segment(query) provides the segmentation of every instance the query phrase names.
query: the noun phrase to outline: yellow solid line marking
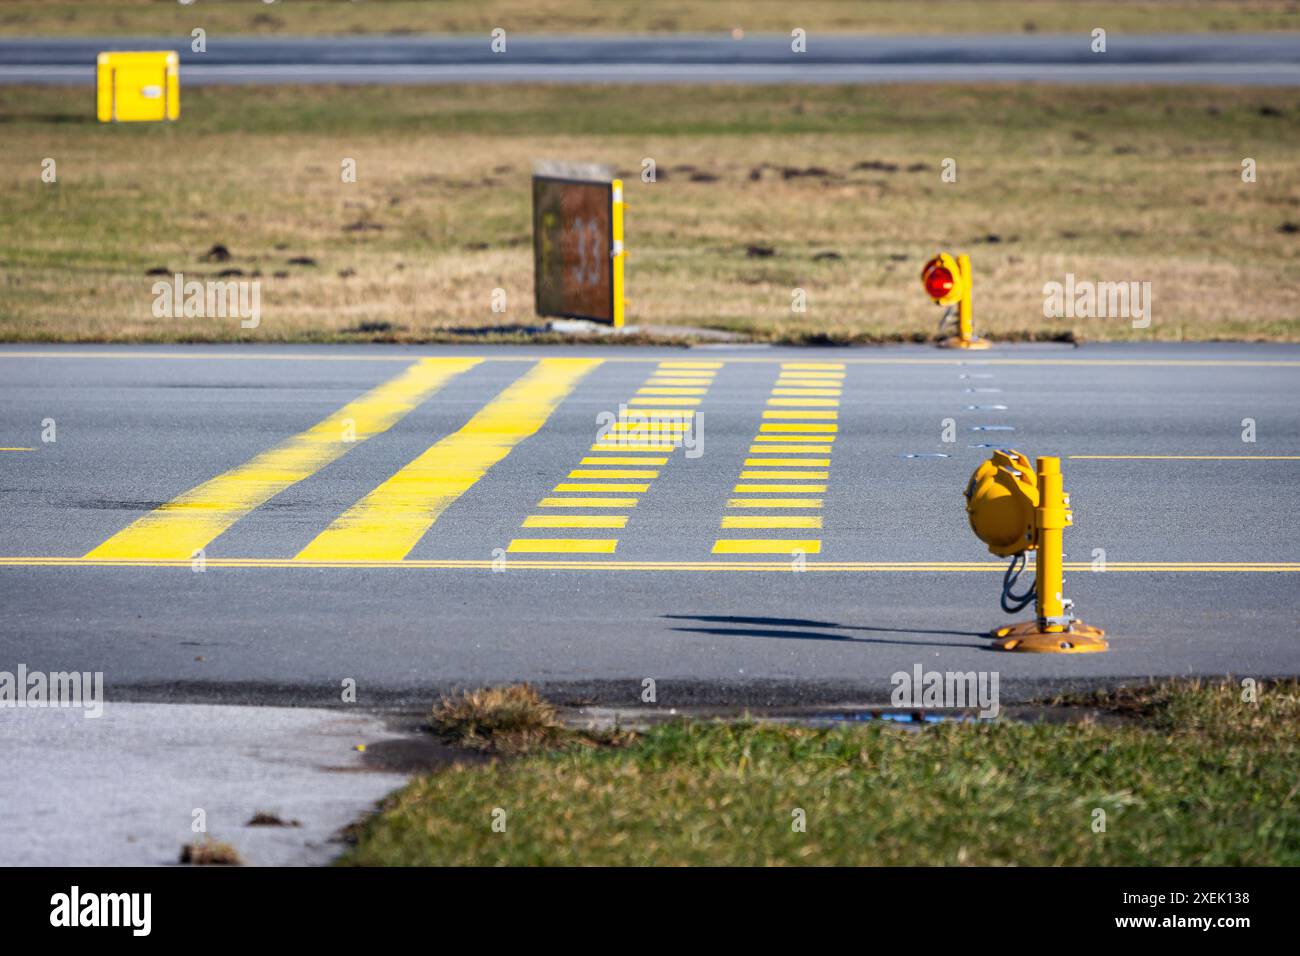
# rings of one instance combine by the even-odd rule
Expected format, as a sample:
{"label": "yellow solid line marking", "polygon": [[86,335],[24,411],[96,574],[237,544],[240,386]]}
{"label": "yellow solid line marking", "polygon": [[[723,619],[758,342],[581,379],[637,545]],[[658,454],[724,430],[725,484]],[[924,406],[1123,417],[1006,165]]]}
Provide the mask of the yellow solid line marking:
{"label": "yellow solid line marking", "polygon": [[520,538],[512,540],[506,550],[510,553],[576,553],[609,554],[615,553],[618,539],[539,539]]}
{"label": "yellow solid line marking", "polygon": [[36,449],[29,447],[0,447],[0,452],[30,452]]}
{"label": "yellow solid line marking", "polygon": [[819,498],[732,498],[727,501],[727,508],[823,508],[823,500]]}
{"label": "yellow solid line marking", "polygon": [[[90,551],[87,558],[190,558],[244,516],[280,492],[320,470],[363,441],[390,428],[450,380],[482,361],[475,358],[428,358],[416,362],[400,374],[344,406],[313,427],[260,454],[244,464],[195,487],[134,522]],[[355,434],[355,442],[343,442],[345,433]]]}
{"label": "yellow solid line marking", "polygon": [[628,483],[563,483],[555,485],[554,492],[616,492],[643,493],[649,490],[649,485],[645,483],[632,484]]}
{"label": "yellow solid line marking", "polygon": [[829,433],[837,432],[837,425],[833,424],[813,423],[762,423],[759,430],[764,433],[789,432],[806,432]]}
{"label": "yellow solid line marking", "polygon": [[777,407],[798,407],[802,408],[825,407],[833,408],[840,406],[840,401],[836,399],[802,398],[768,398],[767,405]]}
{"label": "yellow solid line marking", "polygon": [[817,529],[822,527],[822,519],[820,515],[808,516],[778,515],[766,516],[735,515],[723,517],[721,524],[721,529],[758,529],[803,528]]}
{"label": "yellow solid line marking", "polygon": [[658,470],[640,469],[576,469],[569,472],[567,477],[575,479],[589,479],[593,478],[602,479],[656,479],[659,475]]}
{"label": "yellow solid line marking", "polygon": [[756,470],[742,470],[738,478],[753,480],[818,480],[823,481],[828,480],[829,475],[827,471],[819,470],[786,470],[778,471]]}
{"label": "yellow solid line marking", "polygon": [[667,465],[668,457],[590,457],[581,458],[580,464],[587,465],[617,466],[622,465]]}
{"label": "yellow solid line marking", "polygon": [[633,497],[574,497],[570,498],[548,497],[538,502],[538,507],[549,508],[593,508],[616,507],[635,507],[640,499]]}
{"label": "yellow solid line marking", "polygon": [[439,440],[340,515],[296,556],[301,559],[404,558],[445,511],[525,439],[535,434],[579,381],[600,364],[600,359],[543,359],[474,414],[459,430]]}
{"label": "yellow solid line marking", "polygon": [[1228,455],[1068,455],[1068,459],[1089,460],[1282,460],[1291,461],[1300,460],[1300,455],[1269,456],[1265,455],[1242,455],[1238,456]]}
{"label": "yellow solid line marking", "polygon": [[[827,443],[834,442],[836,438],[834,434],[822,435],[765,435],[761,434],[752,439],[756,442],[777,442],[786,443],[809,442]],[[822,446],[816,446],[819,448],[824,447],[827,452],[831,451],[830,447]]]}
{"label": "yellow solid line marking", "polygon": [[744,467],[781,467],[785,466],[822,467],[830,467],[830,458],[745,458]]}
{"label": "yellow solid line marking", "polygon": [[796,420],[838,420],[838,411],[806,411],[784,410],[763,410],[763,419]]}
{"label": "yellow solid line marking", "polygon": [[826,489],[826,484],[736,484],[733,489],[733,493],[798,493],[802,492],[813,493],[824,493]]}
{"label": "yellow solid line marking", "polygon": [[818,453],[831,454],[833,446],[821,444],[798,445],[776,444],[756,445],[750,447],[748,453],[761,455],[777,453],[786,454],[813,454]]}
{"label": "yellow solid line marking", "polygon": [[[447,559],[304,561],[293,559],[235,558],[229,559],[207,558],[207,568],[304,570],[308,569],[493,570],[499,563],[484,559]],[[510,561],[509,568],[519,570],[590,570],[686,572],[729,571],[735,572],[792,571],[789,561],[642,561],[522,560]],[[805,570],[841,573],[1005,573],[1005,562],[851,562],[807,561]],[[1106,573],[1300,573],[1300,563],[1195,563],[1177,564],[1108,562]],[[93,559],[85,557],[0,557],[0,566],[153,569],[180,569],[188,573],[193,565],[190,559]],[[1066,562],[1063,570],[1086,572],[1092,568],[1090,562]]]}
{"label": "yellow solid line marking", "polygon": [[798,551],[808,555],[820,553],[821,541],[817,539],[804,540],[796,539],[718,539],[711,550],[715,554],[793,554]]}
{"label": "yellow solid line marking", "polygon": [[529,515],[520,527],[529,528],[624,528],[629,516],[622,515]]}
{"label": "yellow solid line marking", "polygon": [[630,406],[645,405],[668,406],[694,406],[701,404],[701,399],[695,398],[680,398],[662,397],[640,398],[633,397],[627,404]]}

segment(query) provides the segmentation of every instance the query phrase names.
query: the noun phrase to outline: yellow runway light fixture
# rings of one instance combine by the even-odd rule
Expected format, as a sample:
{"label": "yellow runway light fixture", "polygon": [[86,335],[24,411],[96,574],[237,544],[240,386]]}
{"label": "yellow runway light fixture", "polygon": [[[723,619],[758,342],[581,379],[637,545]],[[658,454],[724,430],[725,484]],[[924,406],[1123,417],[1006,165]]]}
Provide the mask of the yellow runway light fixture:
{"label": "yellow runway light fixture", "polygon": [[957,313],[957,335],[941,338],[939,344],[944,347],[971,349],[984,349],[989,347],[989,342],[974,336],[972,310],[972,269],[969,256],[962,255],[954,259],[950,254],[941,252],[926,263],[922,271],[922,283],[927,293],[936,303],[947,307],[940,322],[940,334],[944,334],[955,306]]}
{"label": "yellow runway light fixture", "polygon": [[179,90],[179,57],[175,51],[150,51],[146,52],[104,52],[99,54],[97,62],[97,115],[100,122],[152,122],[178,119],[180,111]]}
{"label": "yellow runway light fixture", "polygon": [[[972,529],[994,555],[1011,558],[1003,580],[1001,607],[1008,613],[1017,613],[1033,601],[1036,605],[1035,620],[994,629],[992,635],[999,650],[1045,653],[1077,653],[1105,651],[1108,646],[1102,630],[1088,626],[1074,617],[1072,601],[1063,597],[1063,530],[1072,524],[1069,496],[1063,489],[1059,457],[1039,457],[1035,474],[1027,457],[1014,450],[997,451],[972,474],[965,492],[967,516]],[[1016,594],[1015,587],[1029,551],[1036,551],[1036,578],[1033,590]]]}

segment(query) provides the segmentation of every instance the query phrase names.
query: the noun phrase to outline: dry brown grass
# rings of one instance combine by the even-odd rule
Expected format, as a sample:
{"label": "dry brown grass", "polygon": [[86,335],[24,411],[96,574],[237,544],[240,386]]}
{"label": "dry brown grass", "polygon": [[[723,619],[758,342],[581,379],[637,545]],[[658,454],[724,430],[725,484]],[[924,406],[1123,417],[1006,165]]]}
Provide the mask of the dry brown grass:
{"label": "dry brown grass", "polygon": [[205,837],[182,847],[179,861],[184,864],[204,866],[209,865],[244,865],[245,861],[235,848],[227,842],[217,841]]}
{"label": "dry brown grass", "polygon": [[816,32],[1086,32],[1101,24],[1114,31],[1182,32],[1296,29],[1300,22],[1295,5],[1287,0],[1150,0],[930,0],[923,9],[902,0],[806,0],[794,6],[783,0],[658,0],[654,3],[612,2],[608,0],[397,0],[289,0],[268,6],[260,0],[206,0],[189,8],[171,0],[8,0],[0,6],[0,35],[66,34],[185,35],[197,24],[214,34],[487,33],[498,25],[515,34],[550,33],[719,31],[786,32],[796,26]]}
{"label": "dry brown grass", "polygon": [[[183,120],[166,128],[102,127],[89,120],[83,91],[0,89],[6,148],[0,158],[0,257],[5,261],[0,336],[12,340],[173,341],[425,340],[480,336],[496,326],[533,326],[529,175],[534,157],[570,157],[610,163],[627,178],[630,322],[654,326],[703,326],[740,331],[762,340],[891,341],[932,335],[939,314],[918,288],[919,266],[940,246],[972,253],[976,272],[976,326],[995,338],[1300,339],[1300,235],[1289,231],[1300,219],[1299,111],[1294,91],[1033,88],[567,88],[205,89],[185,93]],[[156,266],[202,280],[233,267],[262,282],[262,326],[246,332],[233,320],[153,318],[150,270]],[[1042,287],[1068,271],[1083,279],[1152,282],[1154,322],[1144,331],[1115,320],[1045,320]],[[227,244],[234,259],[218,266],[200,258],[215,243]],[[40,183],[40,162],[47,155],[58,161],[58,185]],[[1247,155],[1259,161],[1259,182],[1242,183],[1239,163]],[[344,157],[358,161],[358,183],[339,182]],[[939,181],[944,157],[957,159],[958,182]],[[657,161],[658,182],[638,178],[645,156]],[[509,295],[505,315],[490,310],[495,287]],[[807,292],[807,313],[790,310],[796,287]],[[773,247],[771,258],[750,257],[750,245]]]}

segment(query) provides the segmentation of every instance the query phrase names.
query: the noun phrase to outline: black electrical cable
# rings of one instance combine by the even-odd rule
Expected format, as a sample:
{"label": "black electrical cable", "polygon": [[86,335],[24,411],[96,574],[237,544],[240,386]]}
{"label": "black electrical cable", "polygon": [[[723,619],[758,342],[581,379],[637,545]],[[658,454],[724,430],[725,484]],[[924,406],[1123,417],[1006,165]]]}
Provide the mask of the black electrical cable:
{"label": "black electrical cable", "polygon": [[1013,589],[1026,563],[1026,556],[1024,551],[1012,557],[1004,576],[1002,592],[1000,601],[1002,609],[1009,614],[1018,613],[1035,600],[1035,587],[1032,583],[1027,592],[1020,594],[1014,593]]}

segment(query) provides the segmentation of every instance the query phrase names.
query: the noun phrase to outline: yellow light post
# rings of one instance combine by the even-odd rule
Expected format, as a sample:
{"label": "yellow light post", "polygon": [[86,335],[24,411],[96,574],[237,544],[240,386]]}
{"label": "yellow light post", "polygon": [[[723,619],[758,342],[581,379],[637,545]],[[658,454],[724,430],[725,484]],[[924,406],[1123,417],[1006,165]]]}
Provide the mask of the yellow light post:
{"label": "yellow light post", "polygon": [[[1108,646],[1102,630],[1087,625],[1073,617],[1073,602],[1063,597],[1063,531],[1073,523],[1068,494],[1064,491],[1059,457],[1041,456],[1034,473],[1027,458],[1016,450],[998,451],[974,471],[965,491],[967,515],[973,531],[987,544],[991,553],[1012,559],[1003,580],[1002,608],[1012,614],[1022,609],[1033,599],[1036,606],[1036,619],[992,630],[995,646],[1002,650],[1047,653],[1080,653],[1105,651]],[[1027,551],[1036,551],[1036,580],[1033,594],[1014,594],[1015,582],[1023,569]]]}
{"label": "yellow light post", "polygon": [[141,52],[102,52],[97,57],[97,86],[96,103],[97,117],[100,122],[145,122],[178,120],[180,113],[179,84],[179,57],[175,51],[145,51]]}
{"label": "yellow light post", "polygon": [[936,304],[947,306],[940,324],[940,334],[946,329],[954,305],[957,309],[957,335],[940,339],[938,343],[941,347],[969,349],[985,349],[990,346],[988,342],[975,336],[973,332],[973,317],[972,296],[973,278],[970,257],[963,254],[954,259],[950,254],[941,252],[926,263],[922,271],[922,285]]}

